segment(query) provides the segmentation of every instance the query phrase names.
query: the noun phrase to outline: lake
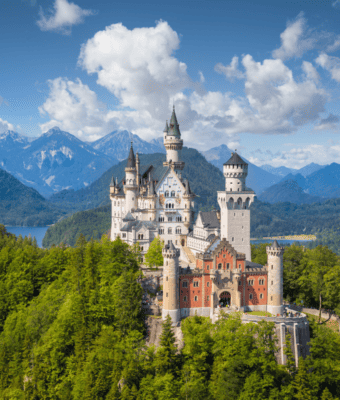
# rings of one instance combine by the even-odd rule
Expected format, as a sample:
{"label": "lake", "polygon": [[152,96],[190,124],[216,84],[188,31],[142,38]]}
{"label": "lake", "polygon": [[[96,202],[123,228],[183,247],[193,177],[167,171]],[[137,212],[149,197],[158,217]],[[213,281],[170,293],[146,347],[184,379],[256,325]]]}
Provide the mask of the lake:
{"label": "lake", "polygon": [[44,236],[46,232],[49,227],[20,227],[6,226],[6,228],[7,232],[15,234],[17,236],[22,235],[22,237],[29,236],[30,234],[32,238],[35,237],[37,241],[38,246],[42,248],[42,241]]}
{"label": "lake", "polygon": [[[312,242],[311,240],[295,240],[277,239],[277,243],[278,241],[279,245],[283,245],[292,244],[297,242],[301,244]],[[251,244],[271,243],[275,240],[271,239],[251,239]]]}

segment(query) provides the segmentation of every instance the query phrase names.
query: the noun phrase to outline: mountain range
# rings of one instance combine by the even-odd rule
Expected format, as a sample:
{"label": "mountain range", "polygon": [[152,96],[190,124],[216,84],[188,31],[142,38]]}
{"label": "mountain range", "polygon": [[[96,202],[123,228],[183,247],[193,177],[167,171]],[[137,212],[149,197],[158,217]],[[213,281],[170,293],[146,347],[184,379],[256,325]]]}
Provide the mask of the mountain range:
{"label": "mountain range", "polygon": [[299,174],[300,174],[305,177],[325,167],[325,166],[314,163],[311,163],[305,166],[300,169],[298,169],[288,168],[284,166],[278,167],[274,167],[270,165],[262,165],[261,168],[273,174],[281,177],[285,177],[290,174],[294,175]]}

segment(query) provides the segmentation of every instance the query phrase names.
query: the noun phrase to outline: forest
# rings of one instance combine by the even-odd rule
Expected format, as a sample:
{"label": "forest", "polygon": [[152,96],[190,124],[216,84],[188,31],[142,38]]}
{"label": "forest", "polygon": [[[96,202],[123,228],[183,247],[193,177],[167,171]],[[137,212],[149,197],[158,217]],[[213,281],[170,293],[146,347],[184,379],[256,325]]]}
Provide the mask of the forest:
{"label": "forest", "polygon": [[[159,348],[145,346],[147,334],[142,305],[142,289],[140,283],[139,252],[118,239],[111,243],[104,234],[101,240],[86,240],[80,234],[75,247],[53,246],[49,249],[40,249],[34,240],[7,233],[5,227],[0,225],[0,400],[77,399],[81,400],[142,399],[154,400],[185,399],[317,399],[328,400],[340,398],[340,335],[321,324],[311,321],[311,339],[310,356],[305,360],[301,359],[297,370],[288,345],[286,352],[288,363],[284,366],[278,364],[274,356],[277,346],[272,323],[242,324],[239,315],[225,316],[213,325],[207,317],[191,317],[182,321],[184,348],[177,347],[169,318],[164,324]],[[323,307],[339,304],[339,285],[331,289],[329,282],[339,282],[339,258],[325,247],[305,249],[292,245],[285,253],[285,296],[291,300],[303,298],[316,304],[320,292],[323,299]],[[253,249],[254,261],[259,262],[265,251],[264,246]],[[318,280],[322,282],[320,290]]]}

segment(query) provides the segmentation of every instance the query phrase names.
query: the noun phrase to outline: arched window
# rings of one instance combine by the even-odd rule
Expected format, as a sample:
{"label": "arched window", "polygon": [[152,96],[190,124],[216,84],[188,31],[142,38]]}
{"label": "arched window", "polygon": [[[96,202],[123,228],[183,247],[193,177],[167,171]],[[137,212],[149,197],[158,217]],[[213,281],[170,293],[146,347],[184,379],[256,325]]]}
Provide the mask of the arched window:
{"label": "arched window", "polygon": [[171,197],[175,197],[175,191],[172,191],[171,193]]}
{"label": "arched window", "polygon": [[185,288],[189,287],[188,286],[188,281],[183,281],[182,283],[182,287]]}
{"label": "arched window", "polygon": [[251,292],[249,295],[249,299],[252,300],[253,298],[253,294]]}
{"label": "arched window", "polygon": [[165,191],[165,197],[169,197],[169,191]]}
{"label": "arched window", "polygon": [[172,228],[168,228],[168,234],[172,234]]}
{"label": "arched window", "polygon": [[207,282],[207,287],[211,286],[210,285],[210,282]]}
{"label": "arched window", "polygon": [[116,206],[116,201],[114,201],[114,206]]}
{"label": "arched window", "polygon": [[172,217],[168,217],[168,222],[172,222]]}
{"label": "arched window", "polygon": [[188,301],[187,300],[187,296],[184,296],[183,299],[184,302]]}
{"label": "arched window", "polygon": [[222,268],[222,263],[219,263],[218,265],[218,269],[221,270]]}
{"label": "arched window", "polygon": [[230,266],[230,264],[228,262],[226,265],[227,270],[229,270]]}
{"label": "arched window", "polygon": [[198,296],[195,296],[194,299],[195,302],[198,301]]}
{"label": "arched window", "polygon": [[180,227],[176,227],[176,234],[181,234],[181,228]]}
{"label": "arched window", "polygon": [[166,281],[168,281],[168,277],[166,277]]}
{"label": "arched window", "polygon": [[260,299],[263,299],[263,293],[260,294]]}

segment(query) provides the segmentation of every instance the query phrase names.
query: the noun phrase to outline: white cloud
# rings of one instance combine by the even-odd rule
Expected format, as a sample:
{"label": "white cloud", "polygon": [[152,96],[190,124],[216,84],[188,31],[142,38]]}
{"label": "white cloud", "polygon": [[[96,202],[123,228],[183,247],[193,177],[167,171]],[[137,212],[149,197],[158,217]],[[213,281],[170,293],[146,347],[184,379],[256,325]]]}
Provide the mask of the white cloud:
{"label": "white cloud", "polygon": [[224,66],[220,63],[216,64],[214,69],[217,72],[225,75],[227,79],[232,80],[235,78],[240,79],[244,78],[244,74],[239,70],[238,69],[238,58],[239,57],[235,56],[232,59],[231,64],[229,65]]}
{"label": "white cloud", "polygon": [[249,157],[249,161],[259,166],[265,164],[269,164],[275,167],[284,166],[291,168],[301,168],[313,162],[322,165],[326,165],[330,163],[330,160],[340,164],[340,145],[333,142],[321,145],[317,144],[312,144],[301,147],[294,147],[291,149],[277,154],[269,159],[263,159],[255,157]]}
{"label": "white cloud", "polygon": [[40,18],[37,22],[37,24],[42,31],[55,31],[60,32],[64,34],[70,34],[73,25],[77,25],[84,22],[84,18],[95,14],[95,12],[91,10],[83,10],[77,5],[71,2],[70,3],[66,0],[55,0],[54,7],[53,5],[54,10],[50,10],[50,15],[47,17],[41,7],[39,14]]}
{"label": "white cloud", "polygon": [[9,130],[14,130],[14,125],[0,118],[0,133],[3,133]]}
{"label": "white cloud", "polygon": [[314,66],[313,67],[312,63],[305,61],[303,61],[302,65],[302,69],[306,75],[307,79],[318,81],[319,79],[320,78],[318,73]]}
{"label": "white cloud", "polygon": [[338,35],[334,40],[334,42],[326,47],[326,53],[333,52],[339,49],[340,47],[340,35]]}
{"label": "white cloud", "polygon": [[83,140],[95,140],[112,131],[116,126],[113,119],[111,119],[105,105],[98,100],[96,94],[90,90],[88,86],[82,83],[79,79],[75,82],[62,78],[58,78],[53,80],[48,81],[50,91],[49,96],[43,105],[39,109],[41,114],[49,117],[50,121],[40,125],[42,132],[45,132],[55,126],[59,126],[60,128],[77,136]]}
{"label": "white cloud", "polygon": [[202,72],[203,71],[199,71],[200,82],[203,83],[205,82],[205,78]]}
{"label": "white cloud", "polygon": [[303,16],[303,13],[300,13],[297,18],[294,22],[289,22],[285,31],[281,33],[281,47],[273,51],[272,54],[274,58],[278,58],[284,60],[293,57],[300,57],[307,51],[311,49],[315,46],[317,41],[316,38],[308,37],[309,33],[307,30],[307,25],[306,20]]}
{"label": "white cloud", "polygon": [[315,62],[329,72],[330,72],[332,79],[337,80],[335,81],[340,82],[340,58],[332,56],[330,56],[324,53],[322,53],[316,58]]}
{"label": "white cloud", "polygon": [[97,83],[106,88],[119,99],[122,107],[129,107],[136,110],[148,110],[154,118],[160,118],[164,120],[168,117],[169,105],[176,94],[189,87],[193,87],[193,84],[187,73],[185,64],[177,60],[172,54],[179,46],[179,39],[177,34],[166,22],[161,21],[153,28],[136,28],[130,31],[120,23],[109,26],[103,31],[98,32],[82,46],[79,58],[79,63],[89,74],[96,73],[98,77]]}

